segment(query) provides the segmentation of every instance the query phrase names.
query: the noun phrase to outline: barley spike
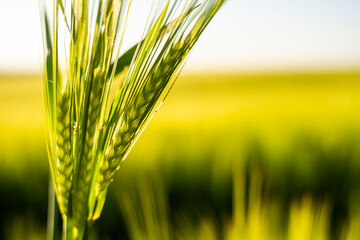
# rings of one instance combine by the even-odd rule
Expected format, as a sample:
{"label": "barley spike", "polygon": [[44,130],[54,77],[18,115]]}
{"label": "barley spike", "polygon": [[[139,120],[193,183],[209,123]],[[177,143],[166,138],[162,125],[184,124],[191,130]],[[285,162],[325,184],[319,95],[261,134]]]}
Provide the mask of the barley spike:
{"label": "barley spike", "polygon": [[57,115],[57,122],[56,129],[57,133],[56,138],[57,149],[56,147],[57,157],[57,163],[56,171],[57,183],[57,187],[59,207],[61,212],[63,216],[67,215],[68,208],[68,204],[70,191],[72,187],[73,165],[71,154],[71,134],[70,109],[69,93],[69,89],[67,86],[64,91],[57,94],[57,105],[56,109]]}
{"label": "barley spike", "polygon": [[178,44],[171,48],[168,54],[163,58],[147,83],[145,83],[140,92],[136,97],[134,101],[124,113],[121,120],[121,124],[118,131],[112,139],[104,154],[104,160],[101,162],[96,191],[97,196],[102,191],[106,189],[111,182],[113,176],[118,169],[121,161],[124,157],[145,117],[152,106],[152,103],[157,99],[159,91],[163,90],[163,86],[169,79],[169,75],[174,65],[178,63],[179,59],[179,47]]}
{"label": "barley spike", "polygon": [[95,138],[94,138],[98,123],[99,115],[100,102],[103,85],[103,79],[95,72],[92,86],[91,90],[90,97],[86,130],[86,135],[84,143],[84,147],[81,161],[79,166],[77,184],[77,188],[76,193],[74,197],[74,214],[75,222],[81,222],[81,219],[86,217],[86,211],[87,207],[85,203],[89,189],[89,185],[91,180],[91,173],[93,162],[92,163],[94,152],[94,144]]}

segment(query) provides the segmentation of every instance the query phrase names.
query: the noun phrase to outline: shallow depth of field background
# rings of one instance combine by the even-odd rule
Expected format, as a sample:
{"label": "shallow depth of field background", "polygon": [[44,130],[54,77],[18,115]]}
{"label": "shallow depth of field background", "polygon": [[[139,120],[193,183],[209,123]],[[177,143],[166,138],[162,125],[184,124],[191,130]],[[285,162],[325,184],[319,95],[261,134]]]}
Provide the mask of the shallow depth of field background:
{"label": "shallow depth of field background", "polygon": [[[304,1],[293,3],[277,0],[270,6],[264,1],[245,2],[229,0],[216,17],[196,46],[174,88],[119,170],[110,189],[101,218],[96,224],[92,238],[101,239],[360,239],[360,16],[360,4],[354,0],[328,2],[326,6],[320,1]],[[21,7],[8,3],[0,10],[1,20],[12,12],[25,14],[30,20],[11,23],[14,28],[1,21],[1,27],[7,32],[0,49],[0,239],[44,239],[46,235],[48,177],[48,164],[44,136],[40,68],[37,40],[40,33],[37,24],[36,1],[29,1]],[[25,31],[11,31],[19,26]]]}

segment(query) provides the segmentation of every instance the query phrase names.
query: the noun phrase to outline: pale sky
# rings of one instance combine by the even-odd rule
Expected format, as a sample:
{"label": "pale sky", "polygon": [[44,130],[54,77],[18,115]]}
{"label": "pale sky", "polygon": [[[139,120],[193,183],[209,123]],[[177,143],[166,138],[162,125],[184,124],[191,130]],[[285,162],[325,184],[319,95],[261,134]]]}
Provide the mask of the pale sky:
{"label": "pale sky", "polygon": [[[360,69],[360,0],[270,0],[228,0],[210,24],[196,45],[188,60],[185,70],[210,71],[236,71],[284,69],[314,69],[318,68],[327,69]],[[10,1],[2,0],[0,11],[0,73],[25,72],[40,73],[41,39],[39,21],[38,4],[37,0],[22,0]],[[134,0],[134,2],[140,1],[139,5],[133,5],[133,11],[145,11],[139,9],[142,0]],[[133,23],[129,24],[128,29],[139,26],[136,20],[132,19]]]}

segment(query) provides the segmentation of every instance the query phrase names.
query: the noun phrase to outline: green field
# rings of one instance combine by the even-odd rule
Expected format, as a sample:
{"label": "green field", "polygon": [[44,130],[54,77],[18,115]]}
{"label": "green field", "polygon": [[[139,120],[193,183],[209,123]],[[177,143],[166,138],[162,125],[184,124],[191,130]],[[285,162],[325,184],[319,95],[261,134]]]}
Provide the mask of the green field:
{"label": "green field", "polygon": [[[309,239],[360,239],[360,140],[360,73],[318,73],[304,74],[285,73],[281,74],[253,74],[181,75],[174,88],[121,167],[111,187],[102,216],[96,225],[93,234],[100,239]],[[44,137],[40,76],[0,76],[0,239],[41,239],[45,237],[47,206],[48,165]]]}

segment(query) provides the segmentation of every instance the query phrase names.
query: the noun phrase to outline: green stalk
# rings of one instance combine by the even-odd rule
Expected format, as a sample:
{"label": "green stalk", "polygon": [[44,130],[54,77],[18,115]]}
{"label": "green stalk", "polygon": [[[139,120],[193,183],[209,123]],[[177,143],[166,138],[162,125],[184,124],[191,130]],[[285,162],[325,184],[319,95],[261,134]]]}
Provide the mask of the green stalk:
{"label": "green stalk", "polygon": [[94,223],[93,221],[87,221],[85,228],[83,239],[86,240],[90,239],[91,233]]}
{"label": "green stalk", "polygon": [[48,198],[48,202],[47,229],[47,240],[54,240],[58,239],[58,231],[57,227],[59,219],[59,213],[55,196],[55,192],[53,182],[50,176],[49,178]]}
{"label": "green stalk", "polygon": [[94,223],[93,221],[86,221],[83,231],[84,232],[80,232],[80,230],[75,226],[77,219],[75,222],[73,218],[68,218],[63,222],[63,226],[64,240],[79,240],[81,239],[86,240],[90,238],[90,236]]}
{"label": "green stalk", "polygon": [[64,240],[74,240],[79,239],[78,234],[78,232],[74,225],[74,220],[73,222],[72,218],[66,218],[63,223],[63,228]]}

